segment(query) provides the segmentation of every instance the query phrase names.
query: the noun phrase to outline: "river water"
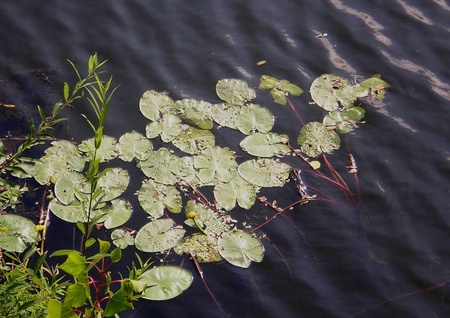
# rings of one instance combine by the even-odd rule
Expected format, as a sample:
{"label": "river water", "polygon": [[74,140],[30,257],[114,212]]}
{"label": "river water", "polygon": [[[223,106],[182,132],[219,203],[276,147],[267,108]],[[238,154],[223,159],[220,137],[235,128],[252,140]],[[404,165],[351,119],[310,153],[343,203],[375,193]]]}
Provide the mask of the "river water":
{"label": "river water", "polygon": [[[450,71],[448,64],[450,53],[450,4],[445,0],[342,1],[338,0],[272,1],[263,0],[229,1],[156,1],[150,0],[120,1],[3,1],[0,5],[0,68],[4,85],[12,81],[6,95],[29,116],[34,103],[52,102],[58,98],[61,82],[75,80],[66,59],[81,65],[96,51],[101,59],[108,59],[107,69],[120,87],[113,100],[106,132],[115,137],[132,130],[144,132],[146,121],[138,112],[139,99],[145,90],[167,91],[173,99],[192,97],[216,103],[215,84],[221,78],[241,78],[256,88],[263,73],[288,80],[302,87],[307,93],[291,100],[304,121],[321,120],[324,113],[310,105],[308,88],[314,79],[324,73],[331,73],[353,80],[379,73],[391,86],[383,103],[366,104],[366,123],[346,138],[350,150],[357,161],[361,206],[350,210],[337,204],[312,202],[298,207],[264,227],[266,254],[263,262],[244,270],[224,264],[202,265],[206,282],[225,313],[232,317],[431,317],[448,317],[450,313],[450,289],[448,285],[431,290],[426,290],[450,279],[450,146]],[[135,311],[120,316],[129,317],[224,317],[223,313],[195,273],[194,283],[183,295],[166,302],[138,302]],[[256,92],[262,105],[270,108],[277,117],[274,131],[288,134],[294,141],[301,127],[288,106],[274,105],[266,92]],[[87,106],[80,105],[68,114],[69,122],[60,133],[76,139],[85,138],[88,129],[78,115],[90,112]],[[344,149],[327,157],[345,177],[351,189],[357,191],[353,176],[346,173],[347,153]],[[259,204],[247,214],[255,222],[262,222],[275,212]],[[336,201],[346,203],[339,190],[310,176],[309,183],[324,187]],[[296,198],[293,190],[277,191],[268,194],[280,202],[292,202]],[[2,134],[14,128],[14,124],[3,121]],[[22,84],[11,73],[29,77]],[[193,265],[186,258],[184,266],[196,273]],[[136,205],[133,213],[142,213]],[[256,65],[261,60],[268,61],[263,65]]]}

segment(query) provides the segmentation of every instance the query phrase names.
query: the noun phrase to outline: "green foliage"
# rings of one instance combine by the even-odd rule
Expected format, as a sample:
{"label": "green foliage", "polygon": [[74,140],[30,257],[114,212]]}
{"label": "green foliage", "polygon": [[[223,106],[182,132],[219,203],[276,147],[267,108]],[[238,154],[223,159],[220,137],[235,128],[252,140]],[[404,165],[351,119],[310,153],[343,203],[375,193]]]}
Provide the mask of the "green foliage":
{"label": "green foliage", "polygon": [[[299,149],[294,149],[287,135],[271,132],[276,117],[266,108],[252,102],[256,96],[256,91],[240,79],[223,79],[216,84],[216,93],[221,102],[216,104],[194,99],[172,100],[167,94],[151,90],[144,93],[138,105],[142,115],[149,120],[144,134],[137,131],[128,132],[116,139],[103,133],[111,99],[115,91],[111,78],[103,80],[102,62],[94,55],[89,58],[87,74],[84,78],[71,62],[78,79],[74,86],[63,83],[63,101],[55,105],[49,117],[38,107],[41,121],[38,127],[30,121],[28,134],[16,153],[0,155],[0,172],[19,178],[34,178],[39,184],[53,188],[53,195],[44,202],[56,217],[76,225],[82,235],[80,250],[58,250],[52,256],[65,258],[59,267],[71,280],[61,284],[59,272],[50,270],[45,261],[44,245],[36,249],[40,239],[44,239],[47,225],[45,213],[38,226],[23,217],[0,214],[0,249],[12,252],[23,252],[29,247],[28,257],[36,253],[40,256],[30,277],[28,263],[7,253],[21,265],[13,269],[3,261],[0,296],[9,294],[5,313],[25,312],[33,316],[41,310],[51,318],[68,317],[111,317],[122,311],[133,309],[133,302],[140,298],[151,300],[163,300],[176,297],[190,286],[194,277],[187,270],[172,266],[161,266],[150,269],[150,262],[144,262],[136,255],[139,265],[130,267],[129,272],[114,278],[111,268],[122,259],[122,249],[132,246],[143,252],[157,253],[172,250],[179,254],[186,254],[203,263],[225,260],[235,266],[246,268],[253,262],[262,262],[265,249],[258,238],[237,228],[239,224],[230,215],[237,207],[249,210],[257,200],[257,193],[265,188],[284,187],[291,177],[295,180],[302,204],[312,199],[302,182],[299,171],[282,158],[291,154],[308,163],[311,168],[318,169],[321,164],[304,156],[316,158],[323,153],[331,153],[340,147],[339,133],[347,133],[355,129],[364,117],[365,110],[355,104],[357,98],[368,97],[382,99],[388,84],[378,77],[371,78],[354,87],[341,77],[327,73],[314,80],[310,89],[315,104],[328,112],[322,122],[309,122],[301,129],[297,141]],[[92,130],[93,137],[78,144],[62,140],[53,141],[40,159],[27,159],[22,156],[24,151],[50,138],[48,131],[61,120],[58,116],[63,109],[78,99],[86,99],[94,111],[95,119],[84,117]],[[116,159],[135,164],[146,178],[136,193],[141,206],[151,220],[136,230],[124,226],[132,214],[131,204],[121,197],[131,184],[127,169],[114,167]],[[259,89],[269,89],[275,103],[286,104],[289,95],[300,96],[304,90],[289,82],[263,74]],[[20,203],[20,195],[29,189],[0,178],[0,206],[2,210],[11,208]],[[216,133],[234,129],[243,134],[239,149],[216,144]],[[32,286],[33,293],[25,295],[8,279],[15,274],[22,285]],[[102,227],[111,231],[111,243],[95,238],[96,229]],[[261,196],[258,200],[276,209],[277,213],[284,212]],[[164,145],[158,149],[153,148],[155,138],[159,138]],[[185,226],[190,227],[193,233],[186,237]],[[244,158],[235,154],[240,151],[246,152]],[[185,216],[184,225],[176,221]],[[165,213],[180,214],[171,218]],[[208,201],[213,195],[214,203]]]}

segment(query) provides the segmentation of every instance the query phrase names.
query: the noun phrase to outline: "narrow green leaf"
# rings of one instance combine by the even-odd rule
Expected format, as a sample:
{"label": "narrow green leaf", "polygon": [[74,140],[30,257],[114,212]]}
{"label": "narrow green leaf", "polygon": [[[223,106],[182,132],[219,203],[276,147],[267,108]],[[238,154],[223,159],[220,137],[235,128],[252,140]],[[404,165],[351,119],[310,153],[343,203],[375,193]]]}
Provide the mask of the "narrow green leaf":
{"label": "narrow green leaf", "polygon": [[66,82],[64,82],[63,93],[64,98],[66,102],[68,101],[70,89],[69,84]]}

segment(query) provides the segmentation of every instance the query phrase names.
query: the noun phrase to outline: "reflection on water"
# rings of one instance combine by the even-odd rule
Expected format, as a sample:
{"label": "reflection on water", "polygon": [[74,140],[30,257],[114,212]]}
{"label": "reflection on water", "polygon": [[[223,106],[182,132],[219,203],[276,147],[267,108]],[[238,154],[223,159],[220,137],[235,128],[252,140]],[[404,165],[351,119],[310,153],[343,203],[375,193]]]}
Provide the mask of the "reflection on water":
{"label": "reflection on water", "polygon": [[[448,145],[449,126],[450,76],[446,60],[450,53],[448,42],[450,7],[445,0],[423,2],[410,0],[382,1],[221,1],[201,2],[139,0],[128,2],[97,0],[88,6],[82,3],[54,1],[43,3],[1,2],[0,7],[0,67],[4,68],[57,70],[60,80],[71,80],[72,74],[65,62],[67,58],[82,64],[89,53],[98,52],[100,57],[109,59],[108,68],[116,84],[120,84],[107,126],[112,127],[107,133],[112,135],[134,130],[145,132],[145,123],[136,109],[142,92],[151,89],[169,91],[172,96],[204,99],[215,103],[214,85],[219,78],[244,78],[255,88],[262,73],[283,78],[301,86],[306,93],[291,100],[304,120],[321,120],[324,113],[309,105],[308,89],[313,79],[324,73],[333,73],[349,79],[366,78],[378,73],[392,86],[383,103],[371,105],[364,101],[367,122],[347,137],[348,145],[357,162],[363,209],[350,212],[336,205],[312,203],[299,207],[265,227],[267,253],[264,261],[244,271],[223,264],[202,266],[209,287],[226,312],[235,317],[347,317],[371,306],[449,280],[450,189],[448,183],[450,152]],[[219,310],[201,281],[197,277],[193,287],[180,297],[167,302],[139,303],[134,317],[207,317],[216,317]],[[397,299],[370,310],[359,317],[446,317],[450,309],[448,288]],[[276,114],[277,132],[287,133],[294,142],[301,127],[288,108],[272,104],[266,92],[257,92],[259,100]],[[347,176],[347,155],[344,148],[342,152],[329,157],[339,172]],[[71,130],[83,135],[83,127],[77,119],[86,109],[81,106],[70,113]],[[273,214],[259,204],[248,216],[256,222]],[[273,191],[272,196],[279,201],[293,202],[295,193]],[[330,191],[337,198],[343,199],[338,188]],[[183,265],[195,271],[193,265],[187,261]],[[265,65],[256,65],[259,60],[268,60]],[[356,187],[352,179],[348,179],[350,187]],[[315,37],[320,33],[328,33],[323,37]],[[33,102],[26,105],[32,111]]]}

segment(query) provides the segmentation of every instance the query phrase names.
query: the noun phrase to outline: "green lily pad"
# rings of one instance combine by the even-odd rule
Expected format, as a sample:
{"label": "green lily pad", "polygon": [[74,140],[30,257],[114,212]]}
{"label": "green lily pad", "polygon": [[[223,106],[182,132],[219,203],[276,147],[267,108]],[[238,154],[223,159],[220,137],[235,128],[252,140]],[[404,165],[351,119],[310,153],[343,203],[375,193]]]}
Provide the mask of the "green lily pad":
{"label": "green lily pad", "polygon": [[217,262],[223,260],[218,250],[217,239],[210,236],[199,233],[194,234],[184,238],[174,249],[175,252],[180,255],[184,254],[196,256],[195,257],[199,263],[206,263]]}
{"label": "green lily pad", "polygon": [[272,89],[276,87],[278,83],[278,79],[274,77],[267,75],[262,75],[260,78],[260,80],[259,89],[263,89],[261,90],[268,89]]}
{"label": "green lily pad", "polygon": [[143,115],[147,118],[153,121],[157,121],[160,117],[160,112],[165,113],[168,109],[172,108],[174,103],[172,99],[165,93],[158,92],[151,90],[144,93],[140,100],[139,105],[140,110]]}
{"label": "green lily pad", "polygon": [[154,182],[153,180],[149,179],[143,183],[138,193],[138,199],[141,206],[154,220],[162,216],[164,212],[164,208],[167,208],[170,212],[175,213],[181,212],[182,206],[182,199],[181,195],[174,185],[166,185]]}
{"label": "green lily pad", "polygon": [[[97,152],[97,158],[101,158],[101,162],[105,162],[113,159],[117,157],[117,142],[115,138],[108,136],[104,135],[102,138],[101,144]],[[82,141],[78,148],[82,152],[86,153],[89,160],[92,160],[95,148],[94,143],[94,138],[90,138],[90,139]]]}
{"label": "green lily pad", "polygon": [[303,90],[301,88],[294,84],[286,80],[280,80],[278,84],[279,88],[283,91],[295,96],[300,96],[303,92]]}
{"label": "green lily pad", "polygon": [[142,294],[142,298],[157,301],[167,300],[175,297],[179,295],[184,291],[189,288],[193,280],[193,275],[185,269],[174,266],[158,266],[160,267],[155,267],[145,272],[139,276],[138,280],[146,283],[147,287]]}
{"label": "green lily pad", "polygon": [[62,204],[58,199],[53,199],[49,204],[49,208],[55,216],[65,221],[72,223],[83,222],[88,222],[87,218],[86,205],[81,201],[77,199],[73,200],[70,204]]}
{"label": "green lily pad", "polygon": [[148,159],[149,153],[152,149],[152,145],[151,141],[141,134],[135,131],[132,131],[121,136],[117,145],[118,157],[122,160],[127,162],[131,162],[135,158],[142,161]]}
{"label": "green lily pad", "polygon": [[284,91],[280,90],[277,88],[273,88],[270,93],[271,96],[274,100],[274,102],[280,104],[285,105],[287,102],[287,95]]}
{"label": "green lily pad", "polygon": [[223,208],[228,211],[232,210],[236,205],[236,201],[240,207],[249,210],[254,203],[256,199],[256,195],[258,188],[248,182],[239,175],[235,175],[228,183],[223,183],[221,182],[216,185],[214,189],[214,196],[218,204]]}
{"label": "green lily pad", "polygon": [[236,169],[237,165],[234,153],[227,148],[222,148],[217,146],[215,147],[211,147],[206,149],[196,157],[194,159],[194,167],[197,171],[197,176],[203,183],[207,184],[212,183],[216,179],[219,181],[226,182],[230,181],[236,173]]}
{"label": "green lily pad", "polygon": [[76,191],[86,193],[90,193],[90,185],[82,174],[77,172],[70,171],[62,175],[57,181],[54,189],[56,198],[62,203],[66,205],[71,203],[75,199],[75,195]]}
{"label": "green lily pad", "polygon": [[216,85],[216,92],[219,98],[230,104],[235,105],[243,105],[247,102],[255,98],[256,94],[254,90],[248,86],[248,85],[245,81],[237,79],[223,79],[218,81]]}
{"label": "green lily pad", "polygon": [[318,106],[328,111],[337,110],[341,106],[344,108],[352,107],[356,99],[356,94],[352,86],[344,78],[330,74],[324,74],[313,81],[310,89],[311,97]]}
{"label": "green lily pad", "polygon": [[104,207],[97,212],[104,215],[96,222],[103,222],[106,229],[110,229],[115,228],[122,225],[129,220],[131,216],[132,210],[130,203],[126,200],[122,199],[111,200],[110,204]]}
{"label": "green lily pad", "polygon": [[111,238],[112,242],[115,246],[119,247],[122,249],[126,248],[128,246],[134,245],[134,238],[129,230],[123,228],[119,228],[114,230],[111,234]]}
{"label": "green lily pad", "polygon": [[149,156],[147,160],[138,162],[138,166],[146,176],[151,178],[160,183],[167,184],[175,184],[177,181],[173,171],[178,171],[182,169],[180,166],[180,160],[166,148],[161,148],[156,151],[152,151]]}
{"label": "green lily pad", "polygon": [[201,129],[213,129],[213,123],[211,119],[212,109],[212,105],[209,103],[204,101],[193,99],[184,99],[176,102],[176,104],[180,110],[180,117],[186,122],[190,125],[197,127]]}
{"label": "green lily pad", "polygon": [[145,252],[161,252],[171,248],[178,244],[178,243],[183,237],[185,233],[184,229],[178,227],[174,227],[174,221],[171,219],[160,219],[148,223],[141,228],[136,235],[135,241],[135,245],[137,249]]}
{"label": "green lily pad", "polygon": [[51,154],[43,156],[40,160],[35,163],[35,168],[37,172],[34,176],[35,180],[42,185],[44,185],[50,182],[54,183],[65,173],[71,170],[69,166],[67,165],[67,161],[62,157]]}
{"label": "green lily pad", "polygon": [[360,107],[351,107],[342,111],[336,110],[331,112],[326,116],[325,116],[323,120],[323,124],[327,126],[335,126],[337,132],[343,133],[347,133],[351,131],[357,127],[355,123],[359,123],[364,116],[365,110]]}
{"label": "green lily pad", "polygon": [[382,80],[380,76],[375,76],[371,78],[363,81],[355,88],[356,94],[357,92],[358,97],[364,97],[370,94],[373,98],[380,100],[382,100],[383,99],[385,94],[385,90],[391,86],[386,82],[387,81]]}
{"label": "green lily pad", "polygon": [[214,110],[212,114],[212,117],[216,123],[217,123],[221,126],[226,127],[233,129],[238,129],[236,125],[236,120],[240,111],[241,111],[241,107],[229,104],[223,103],[222,104],[218,104],[214,105]]}
{"label": "green lily pad", "polygon": [[67,164],[71,170],[78,171],[82,171],[85,165],[86,160],[81,155],[79,151],[77,146],[69,141],[65,140],[58,140],[51,143],[51,147],[47,148],[45,151],[45,155],[54,155],[62,158]]}
{"label": "green lily pad", "polygon": [[233,265],[244,268],[248,268],[252,261],[257,262],[261,262],[264,255],[264,248],[261,242],[250,234],[240,231],[231,231],[223,234],[223,235],[218,241],[220,255],[227,261]]}
{"label": "green lily pad", "polygon": [[193,154],[197,154],[207,148],[211,147],[215,145],[215,138],[211,131],[202,129],[194,128],[196,127],[187,126],[172,142],[173,145],[182,151],[186,153]]}
{"label": "green lily pad", "polygon": [[274,117],[272,113],[267,109],[260,106],[256,104],[249,104],[244,107],[239,113],[236,119],[236,125],[239,130],[244,134],[249,135],[257,131],[264,133],[268,132],[272,129],[274,122]]}
{"label": "green lily pad", "polygon": [[[186,203],[185,209],[186,215],[190,212],[196,212],[195,222],[202,227],[204,233],[211,237],[216,238],[220,236],[225,232],[230,230],[230,225],[225,222],[224,218],[213,210],[206,207],[203,204],[197,203],[191,200]],[[193,228],[197,228],[197,226],[192,219],[186,219],[185,224]]]}
{"label": "green lily pad", "polygon": [[241,141],[240,146],[244,151],[254,156],[263,157],[272,157],[278,155],[285,155],[289,153],[290,149],[288,145],[288,136],[283,134],[270,133],[270,132],[265,134],[261,133],[256,133],[247,137]]}
{"label": "green lily pad", "polygon": [[308,156],[313,158],[316,157],[323,152],[327,153],[331,153],[335,150],[339,148],[340,144],[340,139],[336,132],[332,130],[328,130],[324,124],[317,122],[310,122],[304,126],[301,130],[297,140],[301,150],[304,153]]}
{"label": "green lily pad", "polygon": [[129,175],[127,170],[120,168],[113,168],[108,170],[98,179],[97,186],[96,190],[100,189],[104,192],[101,198],[102,201],[109,201],[119,196],[127,189],[130,179]]}
{"label": "green lily pad", "polygon": [[291,169],[289,165],[278,161],[273,159],[259,159],[257,160],[252,160],[246,161],[239,165],[238,171],[242,178],[254,185],[260,187],[282,187],[285,183],[289,176]]}
{"label": "green lily pad", "polygon": [[35,224],[29,220],[23,217],[9,214],[0,215],[0,250],[3,250],[11,252],[16,252],[20,253],[24,251],[30,245],[36,243],[39,239],[39,232],[35,228]]}

